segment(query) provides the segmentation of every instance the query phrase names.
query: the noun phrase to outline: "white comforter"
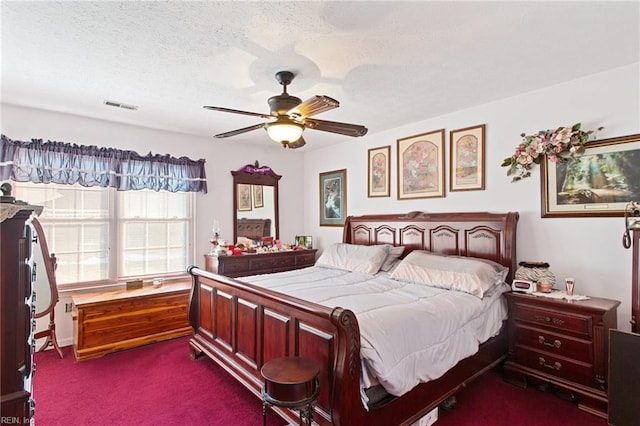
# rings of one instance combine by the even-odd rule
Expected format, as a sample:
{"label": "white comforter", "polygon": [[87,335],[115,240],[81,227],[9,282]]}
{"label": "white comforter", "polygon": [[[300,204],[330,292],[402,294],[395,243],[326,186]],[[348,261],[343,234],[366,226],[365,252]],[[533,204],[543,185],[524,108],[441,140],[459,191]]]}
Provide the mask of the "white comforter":
{"label": "white comforter", "polygon": [[390,280],[388,273],[380,273],[374,276],[363,273],[351,272],[314,266],[309,268],[280,273],[245,277],[238,279],[330,307],[342,307],[353,311],[359,323],[361,338],[361,352],[363,367],[363,389],[375,383],[373,376],[390,394],[401,396],[419,383],[438,378],[459,361],[477,352],[479,344],[498,333],[507,314],[506,304],[500,294],[509,288],[505,284],[481,299],[465,293]]}

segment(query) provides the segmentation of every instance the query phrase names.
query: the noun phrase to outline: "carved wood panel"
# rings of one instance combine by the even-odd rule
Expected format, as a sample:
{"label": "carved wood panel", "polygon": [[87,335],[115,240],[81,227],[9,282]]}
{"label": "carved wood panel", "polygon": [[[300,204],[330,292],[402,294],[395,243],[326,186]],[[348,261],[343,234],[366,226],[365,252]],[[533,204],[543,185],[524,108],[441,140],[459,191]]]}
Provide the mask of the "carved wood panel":
{"label": "carved wood panel", "polygon": [[400,229],[400,238],[399,236],[400,245],[405,246],[405,253],[407,250],[419,250],[430,249],[425,246],[425,229],[415,225],[409,225]]}
{"label": "carved wood panel", "polygon": [[392,226],[383,225],[376,228],[374,232],[375,244],[387,244],[396,245],[396,228],[390,227]]}
{"label": "carved wood panel", "polygon": [[232,339],[233,333],[232,306],[233,300],[231,294],[226,293],[219,290],[215,293],[214,301],[215,307],[215,313],[213,333],[216,341],[218,343],[231,352],[233,345]]}
{"label": "carved wood panel", "polygon": [[321,392],[318,399],[318,404],[322,407],[330,407],[332,371],[323,367],[330,364],[330,360],[334,358],[335,354],[335,340],[334,336],[311,325],[299,322],[296,329],[298,352],[299,356],[310,358],[319,362],[322,367],[319,377]]}
{"label": "carved wood panel", "polygon": [[212,304],[213,298],[213,293],[214,289],[210,286],[206,285],[202,283],[199,288],[199,328],[198,332],[203,334],[209,338],[213,338]]}
{"label": "carved wood panel", "polygon": [[464,255],[485,258],[498,262],[502,261],[499,258],[499,254],[503,252],[501,245],[502,232],[485,226],[479,226],[465,232],[465,243],[466,253],[461,253]]}
{"label": "carved wood panel", "polygon": [[429,238],[429,250],[436,253],[451,255],[459,255],[460,253],[459,235],[460,231],[450,226],[444,225],[436,227],[430,231]]}
{"label": "carved wood panel", "polygon": [[[291,331],[290,323],[291,319],[288,315],[279,313],[265,307],[262,317],[262,327],[263,325],[262,335],[263,343],[260,345],[263,349],[262,359],[265,360],[293,355],[290,353]],[[267,339],[268,343],[263,342]]]}
{"label": "carved wood panel", "polygon": [[236,349],[237,355],[255,369],[259,362],[258,357],[257,346],[259,337],[258,332],[258,306],[255,304],[242,299],[238,298],[236,304],[236,316],[237,320],[236,335]]}

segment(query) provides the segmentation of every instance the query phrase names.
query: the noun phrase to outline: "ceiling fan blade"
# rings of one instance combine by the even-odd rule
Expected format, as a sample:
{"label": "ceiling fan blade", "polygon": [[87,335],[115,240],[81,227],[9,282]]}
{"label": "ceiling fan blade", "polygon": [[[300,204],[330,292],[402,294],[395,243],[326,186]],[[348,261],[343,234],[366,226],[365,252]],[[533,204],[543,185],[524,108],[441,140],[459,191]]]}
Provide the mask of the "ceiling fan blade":
{"label": "ceiling fan blade", "polygon": [[363,136],[369,131],[365,126],[353,124],[330,121],[314,119],[305,119],[305,126],[310,129],[318,130],[355,137]]}
{"label": "ceiling fan blade", "polygon": [[258,113],[245,111],[221,107],[209,106],[203,106],[203,108],[215,111],[226,112],[232,113],[252,116],[264,118],[273,118],[273,116],[269,114]]}
{"label": "ceiling fan blade", "polygon": [[255,125],[223,133],[214,135],[215,138],[225,138],[237,135],[258,129],[264,127],[264,123],[260,123]]}
{"label": "ceiling fan blade", "polygon": [[327,96],[317,95],[306,100],[295,107],[289,110],[287,114],[295,116],[308,117],[339,107],[339,102],[336,100]]}
{"label": "ceiling fan blade", "polygon": [[291,149],[294,149],[303,147],[306,143],[303,137],[301,136],[299,139],[291,143],[289,143],[285,146]]}

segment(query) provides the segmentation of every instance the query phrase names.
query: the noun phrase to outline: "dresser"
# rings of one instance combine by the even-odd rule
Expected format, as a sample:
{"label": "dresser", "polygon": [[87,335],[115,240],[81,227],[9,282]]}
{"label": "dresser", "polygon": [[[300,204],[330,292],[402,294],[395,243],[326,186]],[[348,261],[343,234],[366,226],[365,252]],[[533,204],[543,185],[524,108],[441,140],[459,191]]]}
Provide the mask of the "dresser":
{"label": "dresser", "polygon": [[74,341],[74,350],[76,359],[83,360],[102,356],[109,353],[191,334],[192,329],[188,321],[188,302],[191,286],[190,282],[165,284],[159,288],[148,286],[138,289],[130,290],[122,289],[110,291],[73,295]]}
{"label": "dresser", "polygon": [[609,329],[617,328],[617,308],[620,301],[598,298],[593,298],[583,301],[566,301],[512,292],[506,294],[509,310],[508,330],[509,342],[508,358],[504,366],[506,378],[513,383],[526,387],[528,383],[549,384],[577,402],[580,409],[607,419],[608,399],[607,391],[608,367]]}
{"label": "dresser", "polygon": [[632,258],[632,288],[631,311],[632,316],[631,319],[631,331],[635,333],[640,333],[640,326],[638,323],[640,320],[640,229],[634,229],[630,231],[632,234],[633,247]]}
{"label": "dresser", "polygon": [[35,295],[32,290],[32,272],[33,268],[31,228],[25,224],[35,208],[28,206],[1,202],[0,207],[0,245],[0,326],[1,330],[0,353],[1,406],[2,424],[7,423],[23,425],[29,423],[35,412],[35,403],[32,397],[32,381],[35,368],[33,361],[33,356],[35,341],[33,335],[35,324],[33,317],[35,308]]}
{"label": "dresser", "polygon": [[280,272],[314,266],[317,249],[306,249],[304,250],[298,250],[263,253],[245,253],[237,256],[229,255],[223,256],[205,255],[205,268],[207,271],[230,277],[238,277],[259,274]]}

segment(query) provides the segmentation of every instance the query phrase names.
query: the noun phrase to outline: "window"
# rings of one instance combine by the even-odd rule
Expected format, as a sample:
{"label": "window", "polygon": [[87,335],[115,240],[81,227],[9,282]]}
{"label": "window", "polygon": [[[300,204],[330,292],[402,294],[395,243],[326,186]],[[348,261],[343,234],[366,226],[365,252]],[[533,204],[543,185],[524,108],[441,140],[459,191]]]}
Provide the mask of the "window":
{"label": "window", "polygon": [[106,284],[136,278],[146,279],[155,276],[168,276],[184,274],[192,259],[192,247],[194,222],[192,218],[194,198],[193,193],[143,190],[131,191],[117,191],[112,188],[86,187],[71,185],[14,183],[16,198],[45,208],[39,219],[45,231],[50,253],[55,253],[58,260],[56,276],[59,285],[74,286],[78,284]]}

